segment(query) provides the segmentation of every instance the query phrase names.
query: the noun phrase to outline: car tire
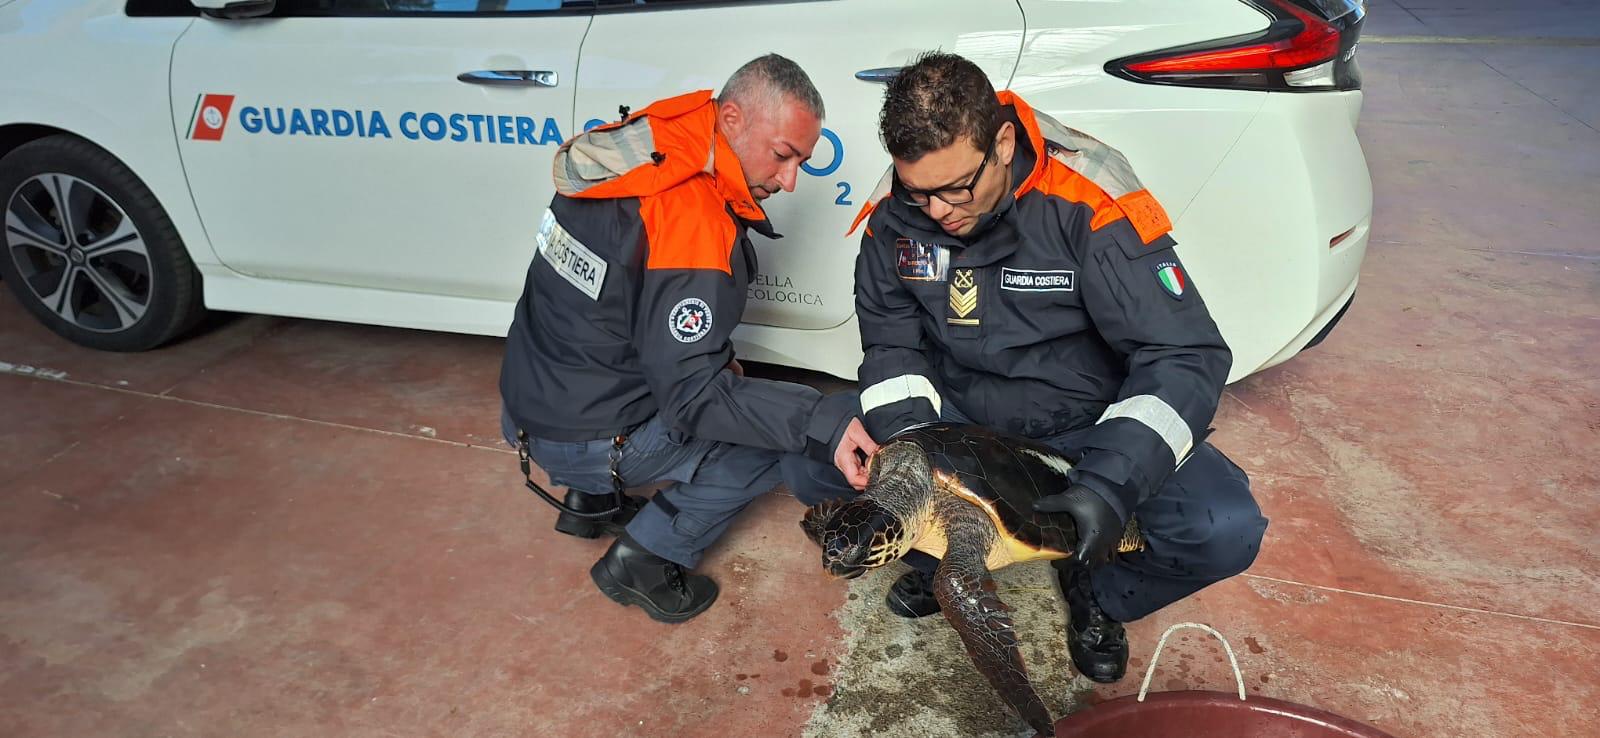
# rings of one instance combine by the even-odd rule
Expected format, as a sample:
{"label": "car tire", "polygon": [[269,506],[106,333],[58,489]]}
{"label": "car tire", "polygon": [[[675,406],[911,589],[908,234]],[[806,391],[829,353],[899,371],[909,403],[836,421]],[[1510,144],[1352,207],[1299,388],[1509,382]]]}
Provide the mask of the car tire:
{"label": "car tire", "polygon": [[21,304],[47,327],[72,342],[98,350],[133,352],[156,348],[185,333],[205,316],[200,278],[175,227],[148,187],[126,166],[107,151],[72,135],[57,135],[25,143],[0,160],[0,212],[6,224],[0,234],[0,275]]}

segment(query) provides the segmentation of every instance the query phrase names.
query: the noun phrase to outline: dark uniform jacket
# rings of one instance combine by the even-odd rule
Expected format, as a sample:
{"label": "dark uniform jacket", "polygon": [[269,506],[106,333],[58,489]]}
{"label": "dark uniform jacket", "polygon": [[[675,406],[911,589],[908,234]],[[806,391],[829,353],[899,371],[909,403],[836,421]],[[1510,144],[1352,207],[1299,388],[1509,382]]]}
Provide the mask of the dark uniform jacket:
{"label": "dark uniform jacket", "polygon": [[[1085,428],[1076,479],[1097,490],[1124,516],[1163,483],[1212,421],[1232,356],[1176,253],[1167,216],[1117,150],[1031,110],[1018,96],[1001,92],[1003,116],[1017,126],[1017,146],[1011,169],[1014,188],[966,239],[948,236],[921,210],[890,197],[875,197],[862,214],[868,221],[857,265],[857,307],[865,356],[859,372],[868,431],[879,440],[910,425],[936,419],[944,402],[984,425],[1038,439]],[[879,189],[884,195],[897,186],[891,172]]]}
{"label": "dark uniform jacket", "polygon": [[657,102],[620,123],[599,127],[567,142],[558,153],[553,167],[557,194],[543,220],[523,294],[516,307],[500,378],[501,393],[513,422],[532,436],[564,442],[614,437],[661,413],[669,426],[694,437],[826,457],[856,410],[854,396],[823,397],[816,390],[800,385],[737,376],[726,368],[733,356],[729,335],[740,322],[756,255],[745,229],[775,237],[762,209],[749,194],[737,157],[715,127],[715,100],[705,90]]}

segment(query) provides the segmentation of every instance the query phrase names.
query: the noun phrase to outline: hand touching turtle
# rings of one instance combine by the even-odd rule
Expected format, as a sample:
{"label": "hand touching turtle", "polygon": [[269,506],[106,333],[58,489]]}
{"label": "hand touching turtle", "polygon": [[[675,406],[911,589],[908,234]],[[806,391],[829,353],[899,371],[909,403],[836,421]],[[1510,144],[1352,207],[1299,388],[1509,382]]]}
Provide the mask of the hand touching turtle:
{"label": "hand touching turtle", "polygon": [[1073,484],[1064,492],[1049,495],[1033,502],[1032,509],[1037,512],[1068,515],[1074,523],[1079,539],[1073,553],[1075,559],[1087,567],[1094,568],[1108,563],[1123,537],[1126,521],[1122,520],[1114,508],[1092,489],[1082,484]]}

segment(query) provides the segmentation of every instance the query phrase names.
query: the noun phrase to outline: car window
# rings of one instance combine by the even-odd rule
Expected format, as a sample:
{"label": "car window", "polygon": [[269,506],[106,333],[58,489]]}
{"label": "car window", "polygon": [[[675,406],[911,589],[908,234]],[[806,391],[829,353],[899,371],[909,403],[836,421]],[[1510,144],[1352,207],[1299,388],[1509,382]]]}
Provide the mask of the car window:
{"label": "car window", "polygon": [[187,0],[129,0],[125,6],[125,13],[132,17],[197,16],[199,11]]}
{"label": "car window", "polygon": [[758,2],[784,2],[793,0],[597,0],[597,5],[601,10],[654,9],[665,7],[684,6],[709,6],[746,4]]}
{"label": "car window", "polygon": [[522,14],[543,12],[588,11],[594,7],[594,0],[278,0],[273,16],[369,16],[438,14],[443,15],[481,15],[511,13]]}

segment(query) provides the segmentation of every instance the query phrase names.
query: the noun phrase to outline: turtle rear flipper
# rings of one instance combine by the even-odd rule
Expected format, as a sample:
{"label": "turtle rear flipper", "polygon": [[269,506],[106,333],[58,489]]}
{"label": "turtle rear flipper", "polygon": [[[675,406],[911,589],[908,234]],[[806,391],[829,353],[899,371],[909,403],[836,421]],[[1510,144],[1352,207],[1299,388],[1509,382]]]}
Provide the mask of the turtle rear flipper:
{"label": "turtle rear flipper", "polygon": [[986,565],[987,556],[996,539],[993,523],[975,507],[964,505],[941,507],[940,515],[946,528],[948,547],[934,577],[934,593],[947,620],[958,633],[975,665],[1002,699],[1041,736],[1055,736],[1051,714],[1029,681],[1008,607],[997,597],[995,583]]}

